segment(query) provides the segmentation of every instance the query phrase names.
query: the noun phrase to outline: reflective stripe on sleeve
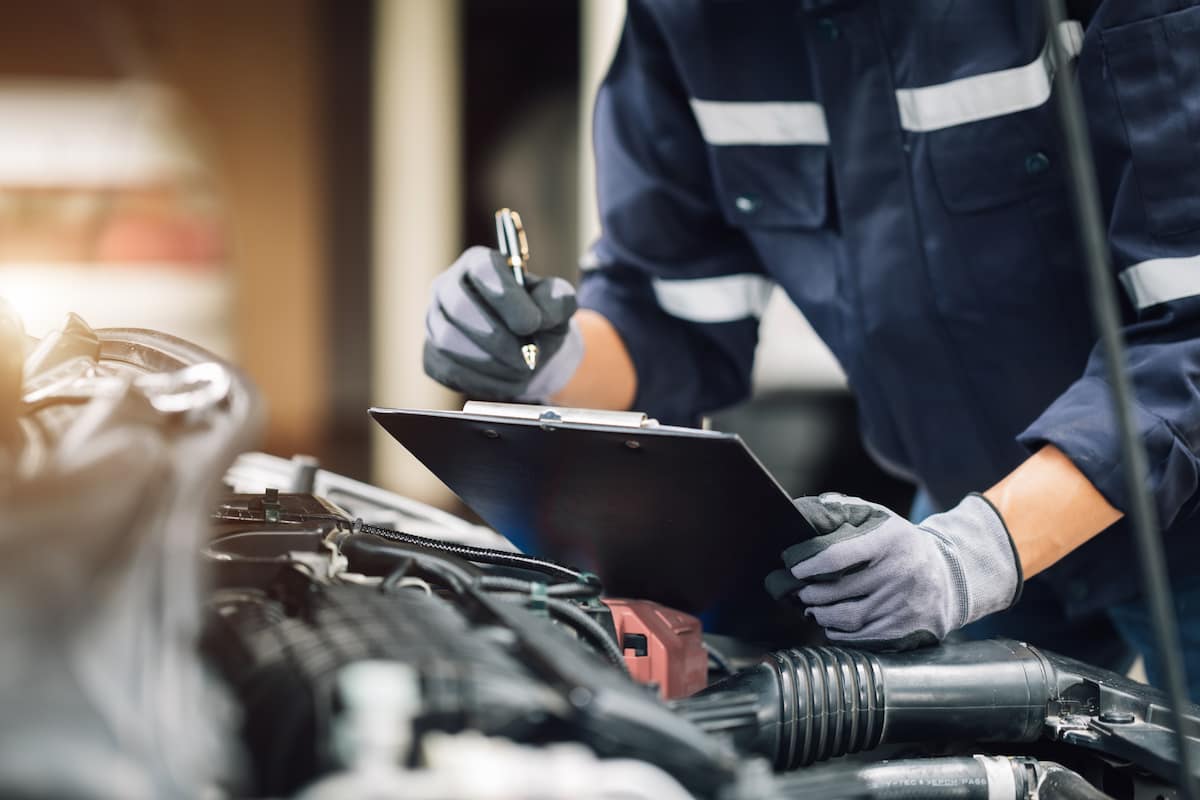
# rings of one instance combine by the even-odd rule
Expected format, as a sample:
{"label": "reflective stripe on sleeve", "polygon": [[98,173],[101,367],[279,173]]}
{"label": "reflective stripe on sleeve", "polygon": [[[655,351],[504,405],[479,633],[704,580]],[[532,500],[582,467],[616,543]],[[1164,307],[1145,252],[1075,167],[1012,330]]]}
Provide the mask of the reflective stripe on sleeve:
{"label": "reflective stripe on sleeve", "polygon": [[1152,259],[1129,267],[1119,274],[1119,278],[1134,305],[1139,311],[1163,303],[1200,295],[1200,255],[1188,257]]}
{"label": "reflective stripe on sleeve", "polygon": [[600,261],[593,248],[589,246],[580,258],[579,265],[580,270],[584,272],[595,270],[602,266]]}
{"label": "reflective stripe on sleeve", "polygon": [[775,284],[765,276],[754,274],[737,274],[711,278],[693,279],[654,279],[653,286],[660,307],[667,313],[675,317],[693,322],[708,323],[730,322],[748,318],[761,318]]}
{"label": "reflective stripe on sleeve", "polygon": [[828,145],[829,137],[822,105],[812,102],[731,102],[691,99],[691,105],[704,139],[712,145]]}
{"label": "reflective stripe on sleeve", "polygon": [[[906,131],[927,132],[1035,108],[1045,103],[1051,95],[1052,79],[1056,71],[1055,52],[1048,41],[1042,52],[1032,63],[1019,67],[967,77],[940,84],[896,91],[901,125]],[[1083,28],[1077,20],[1062,22],[1058,31],[1064,47],[1071,57],[1077,56],[1082,48]]]}

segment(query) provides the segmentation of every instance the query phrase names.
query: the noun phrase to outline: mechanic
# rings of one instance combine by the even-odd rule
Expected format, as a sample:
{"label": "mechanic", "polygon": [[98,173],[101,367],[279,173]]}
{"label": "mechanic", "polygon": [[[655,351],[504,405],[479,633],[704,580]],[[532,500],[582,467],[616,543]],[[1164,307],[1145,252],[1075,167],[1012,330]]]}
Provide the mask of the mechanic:
{"label": "mechanic", "polygon": [[[1177,0],[1110,0],[1072,5],[1073,20],[1056,32],[1077,61],[1058,65],[1037,2],[780,0],[776,2],[630,0],[622,39],[596,104],[594,133],[603,234],[586,255],[579,297],[564,280],[530,280],[531,293],[520,292],[497,252],[472,248],[437,282],[427,319],[426,370],[433,378],[476,397],[647,411],[667,423],[683,424],[747,397],[760,317],[772,285],[782,286],[840,360],[858,402],[864,438],[880,465],[915,482],[934,513],[918,525],[881,506],[841,495],[801,498],[796,505],[822,535],[785,552],[787,585],[833,641],[900,648],[937,640],[966,625],[971,636],[1012,636],[1122,671],[1141,652],[1153,683],[1160,676],[1147,608],[1140,597],[1131,536],[1121,519],[1127,504],[1115,419],[1086,299],[1087,285],[1074,227],[1051,89],[1055,69],[1076,69],[1086,108],[1115,267],[1125,291],[1125,331],[1138,420],[1170,562],[1193,697],[1200,697],[1200,544],[1195,528],[1200,424],[1200,3]],[[541,346],[542,363],[530,373],[519,346],[531,334]]]}

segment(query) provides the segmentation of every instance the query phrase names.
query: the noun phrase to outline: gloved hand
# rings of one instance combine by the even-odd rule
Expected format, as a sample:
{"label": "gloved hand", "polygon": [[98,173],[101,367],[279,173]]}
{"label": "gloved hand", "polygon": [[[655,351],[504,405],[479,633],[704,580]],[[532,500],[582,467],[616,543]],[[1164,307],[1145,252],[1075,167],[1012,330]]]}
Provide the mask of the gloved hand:
{"label": "gloved hand", "polygon": [[1000,515],[984,496],[972,493],[951,511],[934,515],[918,525],[877,504],[838,494],[797,498],[796,507],[820,535],[784,550],[782,557],[789,570],[771,573],[765,583],[776,599],[796,599],[825,630],[829,639],[873,649],[903,650],[940,642],[948,633],[993,612],[1010,608],[1019,597],[1024,582],[1015,547]]}
{"label": "gloved hand", "polygon": [[[578,305],[571,283],[559,278],[547,279],[525,274],[526,287],[519,286],[503,256],[498,251],[473,246],[433,283],[433,298],[427,314],[423,361],[426,374],[445,385],[480,399],[503,401],[544,402],[563,388],[577,369],[583,354],[583,337],[571,319]],[[530,371],[522,356],[521,347],[531,340],[539,346],[537,369]]]}

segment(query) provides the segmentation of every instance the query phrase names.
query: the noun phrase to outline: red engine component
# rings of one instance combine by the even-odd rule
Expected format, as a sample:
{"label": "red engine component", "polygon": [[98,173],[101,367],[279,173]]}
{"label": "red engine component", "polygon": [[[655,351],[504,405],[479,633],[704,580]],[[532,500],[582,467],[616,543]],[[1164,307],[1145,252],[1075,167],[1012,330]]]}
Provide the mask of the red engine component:
{"label": "red engine component", "polygon": [[706,687],[708,655],[702,637],[702,624],[696,617],[651,601],[607,598],[603,601],[612,611],[614,626],[632,677],[640,682],[657,685],[664,700],[688,696]]}

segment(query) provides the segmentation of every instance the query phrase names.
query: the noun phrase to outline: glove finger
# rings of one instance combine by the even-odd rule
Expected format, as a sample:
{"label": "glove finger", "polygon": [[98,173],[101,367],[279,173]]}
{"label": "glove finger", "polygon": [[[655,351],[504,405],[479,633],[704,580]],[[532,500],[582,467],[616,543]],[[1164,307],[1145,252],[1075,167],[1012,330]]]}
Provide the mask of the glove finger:
{"label": "glove finger", "polygon": [[483,361],[490,360],[490,356],[473,339],[469,337],[459,328],[450,322],[439,303],[435,301],[430,307],[426,317],[426,342],[439,350],[456,355],[463,359]]}
{"label": "glove finger", "polygon": [[[434,281],[430,317],[438,307],[445,319],[490,356],[516,372],[527,371],[521,352],[522,338],[515,335],[467,279],[467,272],[471,265],[481,260],[491,263],[484,248],[474,248],[462,256],[451,269],[440,276]],[[467,354],[455,348],[450,352],[459,358],[480,359],[476,353]]]}
{"label": "glove finger", "polygon": [[503,325],[499,318],[492,314],[478,293],[471,288],[465,279],[465,271],[453,269],[437,277],[432,285],[433,305],[439,306],[448,317],[464,330],[480,337],[488,337],[508,332],[503,329]]}
{"label": "glove finger", "polygon": [[467,369],[500,379],[518,379],[525,376],[526,370],[515,338],[508,335],[489,338],[471,334],[455,323],[454,319],[435,301],[426,316],[426,341]]}
{"label": "glove finger", "polygon": [[[781,557],[787,567],[793,568],[800,564],[813,558],[819,554],[839,543],[843,543],[864,536],[863,532],[851,529],[836,533],[815,537],[791,546],[782,552]],[[830,571],[838,574],[847,567],[843,566]]]}
{"label": "glove finger", "polygon": [[771,572],[764,578],[764,586],[769,595],[777,602],[793,605],[797,604],[797,591],[803,587],[804,583],[796,578],[787,570],[779,569]]}
{"label": "glove finger", "polygon": [[426,374],[433,379],[450,388],[461,392],[473,398],[498,401],[506,401],[514,399],[519,393],[521,388],[520,384],[492,376],[466,366],[439,350],[427,341],[423,350],[423,364]]}
{"label": "glove finger", "polygon": [[537,279],[530,292],[530,297],[542,312],[542,328],[555,328],[565,325],[578,308],[576,294],[573,286],[567,281],[561,278]]}
{"label": "glove finger", "polygon": [[855,538],[875,530],[892,516],[885,508],[846,497],[856,502],[842,502],[843,495],[823,495],[819,497],[802,497],[794,501],[796,508],[820,535],[798,543],[783,551],[782,558],[789,567],[808,559],[839,542]]}
{"label": "glove finger", "polygon": [[895,585],[875,594],[877,602],[870,603],[866,611],[866,619],[861,628],[853,632],[855,644],[878,650],[903,650],[926,644],[933,644],[940,640],[933,626],[925,621],[925,609],[910,596],[905,596]]}
{"label": "glove finger", "polygon": [[890,515],[894,512],[884,505],[857,496],[844,494],[837,492],[823,492],[818,496],[824,501],[828,503],[836,503],[845,506],[857,506],[871,508],[878,510]]}
{"label": "glove finger", "polygon": [[846,634],[861,631],[871,618],[873,610],[873,601],[869,598],[860,597],[829,605],[808,607],[804,613],[814,619],[826,632]]}
{"label": "glove finger", "polygon": [[851,569],[874,561],[879,551],[879,544],[860,533],[846,534],[832,534],[827,537],[818,537],[788,548],[783,555],[784,561],[796,578],[806,581],[827,581],[848,573]]}
{"label": "glove finger", "polygon": [[832,579],[819,581],[813,578],[802,581],[791,576],[802,585],[797,594],[797,600],[806,606],[826,606],[853,598],[867,596],[880,588],[880,578],[864,564]]}
{"label": "glove finger", "polygon": [[856,528],[865,526],[874,520],[887,517],[889,513],[882,507],[855,498],[833,493],[827,493],[820,496],[807,496],[798,498],[793,501],[797,509],[820,535],[829,534],[847,526]]}
{"label": "glove finger", "polygon": [[517,283],[512,269],[498,251],[475,247],[470,249],[460,257],[460,261],[465,261],[464,280],[482,299],[509,331],[520,337],[529,336],[544,327],[541,310],[531,297],[528,290]]}

